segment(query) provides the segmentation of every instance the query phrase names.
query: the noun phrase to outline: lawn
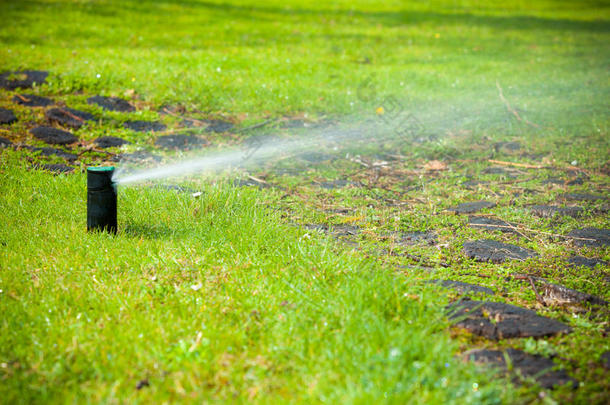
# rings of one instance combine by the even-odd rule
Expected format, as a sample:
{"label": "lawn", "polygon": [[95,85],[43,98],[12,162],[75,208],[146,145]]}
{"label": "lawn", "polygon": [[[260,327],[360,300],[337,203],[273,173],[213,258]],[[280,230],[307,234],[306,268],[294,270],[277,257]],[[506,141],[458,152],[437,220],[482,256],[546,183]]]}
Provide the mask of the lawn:
{"label": "lawn", "polygon": [[[610,317],[607,303],[562,301],[553,296],[551,282],[608,302],[610,165],[609,108],[610,4],[594,1],[339,1],[328,4],[310,1],[0,1],[0,71],[48,70],[47,81],[28,90],[0,90],[0,108],[12,109],[17,121],[0,126],[0,233],[0,403],[288,402],[293,403],[607,403]],[[308,149],[286,151],[260,165],[118,186],[119,233],[86,232],[86,166],[126,165],[125,158],[143,155],[136,167],[156,166],[202,152],[162,149],[159,138],[177,133],[199,141],[206,151],[234,148],[261,137],[279,143],[301,138]],[[571,328],[570,333],[491,338],[448,317],[447,305],[462,298],[516,305]],[[466,350],[517,350],[551,360],[572,379],[558,387],[544,386],[543,372],[529,374],[513,359],[506,373],[463,360]],[[537,253],[531,258],[492,263],[478,260],[464,249],[464,243],[484,239],[513,244]],[[92,113],[95,118],[73,129],[49,119],[49,107],[30,107],[16,103],[24,93],[52,98],[56,105]],[[30,130],[42,124],[68,130],[79,139],[49,154]],[[121,97],[136,108],[130,112],[109,111],[86,100],[95,95]],[[465,282],[493,289],[494,295],[446,289],[428,281],[437,279]],[[482,200],[491,204],[470,216],[451,211],[457,204]],[[507,221],[513,230],[472,227],[473,218]],[[582,227],[605,230],[598,243],[569,235]],[[130,142],[122,147],[102,148],[93,140],[112,135]],[[125,126],[137,119],[164,125],[143,133]],[[577,214],[540,214],[541,205],[572,209]],[[592,266],[575,264],[569,260],[580,256],[599,261]]]}

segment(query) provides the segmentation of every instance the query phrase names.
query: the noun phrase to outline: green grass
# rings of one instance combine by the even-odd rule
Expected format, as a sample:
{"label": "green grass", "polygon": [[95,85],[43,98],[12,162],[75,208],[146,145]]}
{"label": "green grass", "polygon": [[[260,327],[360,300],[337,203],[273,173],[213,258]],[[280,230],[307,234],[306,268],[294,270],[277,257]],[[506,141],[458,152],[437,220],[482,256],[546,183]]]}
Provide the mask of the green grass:
{"label": "green grass", "polygon": [[[3,154],[1,191],[4,196],[0,239],[3,246],[1,284],[2,342],[2,398],[5,403],[95,401],[145,402],[223,400],[362,402],[385,398],[389,401],[407,400],[418,403],[457,403],[498,402],[511,391],[451,357],[457,345],[448,338],[441,308],[442,298],[422,287],[414,287],[412,279],[386,271],[363,259],[335,251],[326,241],[303,237],[305,232],[279,223],[279,215],[264,211],[255,192],[229,187],[223,183],[205,186],[205,198],[196,199],[187,194],[141,189],[122,189],[119,197],[121,230],[117,236],[83,232],[85,208],[84,176],[52,177],[42,173],[28,173],[19,163]],[[134,386],[144,378],[151,386],[138,392]]]}
{"label": "green grass", "polygon": [[[583,218],[540,219],[528,213],[529,204],[556,203],[561,192],[592,192],[608,196],[610,11],[607,1],[456,1],[404,2],[342,1],[326,4],[310,1],[221,2],[209,1],[58,1],[0,1],[0,70],[49,69],[48,83],[32,90],[69,106],[93,112],[103,119],[74,132],[86,146],[99,135],[118,135],[133,142],[123,150],[153,149],[154,134],[137,134],[121,127],[128,118],[159,120],[177,130],[181,118],[157,114],[164,104],[183,106],[188,117],[229,119],[240,129],[267,119],[301,118],[371,129],[371,137],[391,135],[404,115],[411,114],[424,124],[423,139],[393,137],[382,145],[350,145],[353,153],[406,155],[378,172],[344,159],[315,165],[293,159],[282,164],[301,173],[281,176],[268,165],[251,173],[285,189],[262,191],[232,187],[230,178],[198,175],[187,184],[205,193],[199,198],[146,186],[119,188],[119,235],[86,233],[85,174],[54,176],[32,169],[28,159],[41,160],[24,151],[1,150],[0,163],[0,403],[136,402],[514,403],[545,402],[606,403],[610,388],[599,356],[607,350],[608,311],[586,312],[537,305],[534,293],[524,282],[506,278],[512,273],[531,273],[610,300],[606,268],[568,268],[566,259],[575,254],[610,260],[610,249],[577,248],[558,237],[579,226],[610,227],[603,202],[583,203],[587,211]],[[450,329],[442,308],[456,295],[443,293],[422,281],[432,278],[449,278],[490,286],[499,293],[490,299],[522,305],[569,324],[575,333],[546,339],[514,339],[492,342]],[[459,361],[455,356],[472,347],[515,348],[556,357],[558,364],[581,382],[578,389],[541,390],[530,381],[517,388],[506,379]],[[524,263],[482,264],[466,259],[460,249],[462,241],[488,237],[534,249],[541,257]],[[442,211],[458,202],[491,199],[499,205],[488,212],[528,228],[526,238],[468,228],[466,218]],[[13,109],[20,122],[0,128],[0,136],[37,146],[45,146],[27,131],[45,122],[43,110],[16,106],[11,100],[15,92],[0,90],[0,107]],[[322,234],[296,227],[292,223],[354,224],[361,227],[356,250]],[[546,166],[540,170],[524,169],[517,179],[481,174],[490,159]],[[104,111],[85,102],[94,94],[121,96],[139,107],[133,114]],[[387,238],[389,233],[433,229],[438,234],[439,244],[400,246]],[[308,136],[313,131],[281,129],[276,123],[238,136],[205,135],[220,147],[259,133]],[[311,182],[347,177],[368,187],[322,191]],[[583,185],[557,186],[541,183],[547,177],[573,178],[574,167],[587,176]],[[515,154],[493,151],[495,141],[518,140],[524,148]],[[78,159],[80,167],[105,161],[104,154],[86,153]],[[448,164],[448,170],[435,173],[421,169],[435,158]],[[490,182],[468,190],[460,184],[472,176]],[[416,266],[412,255],[420,255],[431,268]],[[331,212],[330,208],[348,208],[346,213]],[[521,119],[507,111],[508,102]],[[150,386],[135,389],[145,379]]]}

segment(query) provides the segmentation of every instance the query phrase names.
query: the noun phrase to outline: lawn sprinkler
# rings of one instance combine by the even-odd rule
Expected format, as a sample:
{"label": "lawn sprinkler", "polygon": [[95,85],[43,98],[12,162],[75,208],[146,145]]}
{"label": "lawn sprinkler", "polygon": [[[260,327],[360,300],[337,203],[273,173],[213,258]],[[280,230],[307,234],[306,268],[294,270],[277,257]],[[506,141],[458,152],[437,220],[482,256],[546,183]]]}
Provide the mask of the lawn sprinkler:
{"label": "lawn sprinkler", "polygon": [[116,186],[112,179],[114,172],[114,167],[110,166],[87,167],[87,231],[104,231],[115,234],[117,230],[117,199]]}

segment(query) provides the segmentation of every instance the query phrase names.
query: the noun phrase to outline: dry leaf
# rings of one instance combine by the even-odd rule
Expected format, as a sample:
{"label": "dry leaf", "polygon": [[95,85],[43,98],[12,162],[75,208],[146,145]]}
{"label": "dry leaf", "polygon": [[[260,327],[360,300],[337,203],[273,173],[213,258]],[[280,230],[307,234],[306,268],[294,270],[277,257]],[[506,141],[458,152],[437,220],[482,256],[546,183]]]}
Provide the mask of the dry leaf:
{"label": "dry leaf", "polygon": [[427,171],[438,171],[447,170],[449,166],[445,163],[437,160],[433,160],[428,162],[422,167]]}

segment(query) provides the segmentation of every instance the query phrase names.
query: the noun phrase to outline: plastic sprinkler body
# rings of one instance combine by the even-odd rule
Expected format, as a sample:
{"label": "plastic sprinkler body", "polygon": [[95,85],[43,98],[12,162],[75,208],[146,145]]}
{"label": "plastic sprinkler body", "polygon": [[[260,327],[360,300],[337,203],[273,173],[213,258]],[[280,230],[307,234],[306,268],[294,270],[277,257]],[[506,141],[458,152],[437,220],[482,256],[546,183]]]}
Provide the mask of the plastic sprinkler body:
{"label": "plastic sprinkler body", "polygon": [[112,177],[114,173],[114,167],[104,167],[100,166],[87,168],[87,231],[105,231],[113,234],[117,232],[117,195],[115,185],[112,181]]}

